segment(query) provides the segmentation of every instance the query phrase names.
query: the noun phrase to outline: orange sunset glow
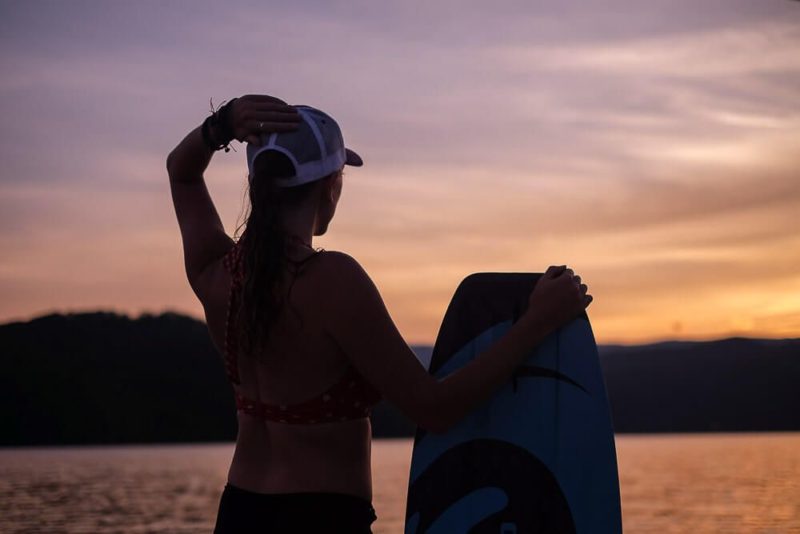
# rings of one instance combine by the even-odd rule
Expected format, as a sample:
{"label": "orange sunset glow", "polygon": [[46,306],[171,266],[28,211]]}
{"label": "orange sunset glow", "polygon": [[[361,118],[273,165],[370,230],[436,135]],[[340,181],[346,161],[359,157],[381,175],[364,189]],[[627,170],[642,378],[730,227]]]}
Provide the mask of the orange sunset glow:
{"label": "orange sunset glow", "polygon": [[[800,5],[791,1],[751,2],[599,2],[536,4],[528,3],[296,3],[187,9],[174,3],[147,10],[136,3],[82,4],[59,3],[44,11],[34,4],[2,5],[2,130],[0,195],[0,321],[25,320],[43,313],[110,310],[136,315],[171,310],[203,318],[203,310],[185,279],[180,235],[171,200],[165,163],[168,152],[210,113],[209,106],[243,94],[268,94],[326,110],[340,122],[346,142],[364,157],[364,167],[345,170],[343,198],[328,233],[313,244],[347,252],[360,261],[376,283],[408,343],[433,343],[451,294],[464,276],[479,271],[543,271],[551,264],[568,264],[588,285],[594,300],[588,311],[598,343],[635,343],[666,339],[800,336]],[[205,179],[228,233],[233,235],[242,216],[246,170],[245,145],[234,141],[236,151],[215,153]]]}

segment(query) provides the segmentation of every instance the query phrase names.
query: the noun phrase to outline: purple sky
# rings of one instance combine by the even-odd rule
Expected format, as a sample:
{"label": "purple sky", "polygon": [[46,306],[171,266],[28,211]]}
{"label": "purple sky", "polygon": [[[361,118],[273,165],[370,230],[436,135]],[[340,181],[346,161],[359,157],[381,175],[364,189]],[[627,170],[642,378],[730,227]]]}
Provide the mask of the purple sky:
{"label": "purple sky", "polygon": [[[0,2],[0,48],[2,120],[0,194],[0,322],[49,312],[109,309],[132,313],[172,309],[202,317],[202,310],[184,279],[180,241],[164,165],[167,153],[208,114],[210,96],[216,104],[242,94],[263,93],[322,108],[339,120],[348,143],[365,158],[365,167],[347,172],[341,208],[321,246],[347,251],[361,261],[378,284],[396,321],[410,342],[432,342],[451,293],[462,277],[479,270],[537,271],[566,262],[584,277],[596,299],[589,310],[599,342],[630,342],[671,337],[702,338],[731,335],[800,336],[800,171],[800,3],[794,1],[556,2],[538,6],[530,2],[293,2],[277,8],[261,2]],[[244,145],[233,143],[238,152],[216,153],[205,179],[230,234],[241,211],[245,172]]]}

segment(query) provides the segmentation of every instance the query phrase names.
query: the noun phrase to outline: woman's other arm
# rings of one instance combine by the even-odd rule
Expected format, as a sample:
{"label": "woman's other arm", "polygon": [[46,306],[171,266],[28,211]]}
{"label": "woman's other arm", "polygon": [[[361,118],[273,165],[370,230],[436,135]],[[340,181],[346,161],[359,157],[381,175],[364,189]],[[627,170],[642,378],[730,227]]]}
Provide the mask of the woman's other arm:
{"label": "woman's other arm", "polygon": [[362,375],[390,401],[419,425],[433,432],[445,431],[486,400],[509,380],[514,370],[550,332],[578,315],[591,301],[578,277],[573,278],[571,269],[550,267],[537,285],[538,292],[526,312],[502,338],[468,364],[440,380],[428,374],[400,334],[391,318],[375,285],[358,263],[347,255],[336,253],[329,263],[332,267],[329,272],[335,279],[328,284],[330,293],[325,301],[330,332]]}

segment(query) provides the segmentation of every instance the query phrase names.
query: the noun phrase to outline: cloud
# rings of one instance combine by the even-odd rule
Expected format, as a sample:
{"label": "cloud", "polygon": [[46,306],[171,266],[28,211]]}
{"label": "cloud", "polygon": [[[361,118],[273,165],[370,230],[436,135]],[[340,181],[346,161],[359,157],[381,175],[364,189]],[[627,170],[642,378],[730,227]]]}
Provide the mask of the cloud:
{"label": "cloud", "polygon": [[793,23],[773,21],[759,25],[747,20],[738,27],[677,33],[665,36],[643,37],[599,44],[561,44],[553,46],[500,46],[485,50],[490,59],[504,59],[513,64],[535,65],[537,69],[587,71],[634,75],[639,78],[651,76],[706,79],[719,76],[724,77],[779,72],[797,72],[800,68],[800,59],[794,52],[793,46],[800,37],[800,29]]}
{"label": "cloud", "polygon": [[[0,28],[0,97],[4,101],[0,149],[0,246],[13,252],[0,261],[0,317],[18,317],[53,307],[117,307],[135,311],[175,308],[203,316],[183,277],[180,242],[163,165],[167,154],[208,113],[208,102],[258,91],[326,108],[342,123],[347,141],[365,157],[365,167],[348,171],[339,214],[320,245],[353,253],[375,278],[404,333],[413,341],[432,341],[452,290],[464,275],[479,270],[542,270],[552,262],[578,265],[598,291],[592,314],[599,340],[630,340],[672,336],[678,320],[682,335],[700,337],[745,328],[769,335],[768,317],[776,317],[784,336],[798,311],[778,288],[797,296],[792,265],[796,265],[797,161],[800,117],[798,113],[800,10],[788,2],[591,2],[528,3],[524,2],[296,2],[279,6],[240,2],[225,7],[198,1],[190,12],[176,4],[61,3],[5,6]],[[245,146],[234,143],[239,152],[215,155],[205,179],[230,234],[241,212]],[[772,268],[759,278],[765,262]]]}

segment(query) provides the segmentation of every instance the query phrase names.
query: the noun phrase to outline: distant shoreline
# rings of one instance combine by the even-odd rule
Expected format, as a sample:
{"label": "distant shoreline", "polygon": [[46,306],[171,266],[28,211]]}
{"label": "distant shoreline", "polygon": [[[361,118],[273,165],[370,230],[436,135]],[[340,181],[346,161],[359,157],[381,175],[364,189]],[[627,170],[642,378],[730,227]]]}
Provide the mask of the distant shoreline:
{"label": "distant shoreline", "polygon": [[[114,313],[100,312],[80,314],[51,314],[28,322],[0,325],[0,421],[0,447],[70,446],[115,444],[212,443],[233,441],[236,435],[235,403],[220,357],[209,338],[205,323],[180,314],[143,315],[135,319]],[[729,338],[715,341],[670,341],[638,346],[601,345],[598,349],[617,435],[800,432],[800,339]],[[409,438],[417,427],[390,404],[381,401],[372,412],[374,438]],[[425,366],[431,358],[432,346],[413,346],[414,351]]]}

